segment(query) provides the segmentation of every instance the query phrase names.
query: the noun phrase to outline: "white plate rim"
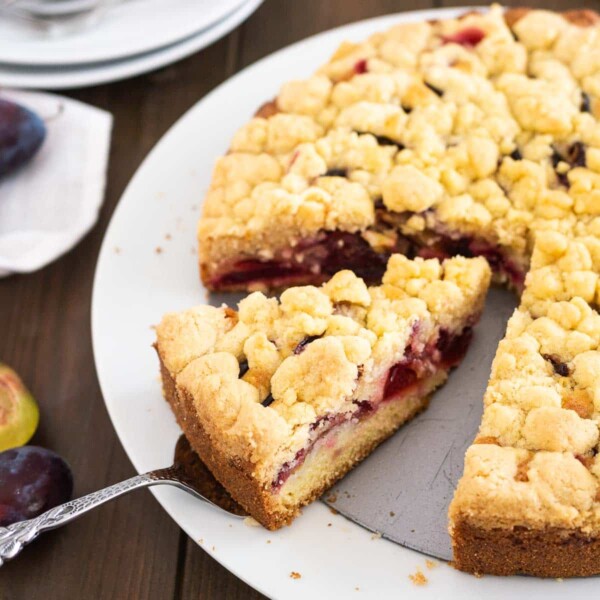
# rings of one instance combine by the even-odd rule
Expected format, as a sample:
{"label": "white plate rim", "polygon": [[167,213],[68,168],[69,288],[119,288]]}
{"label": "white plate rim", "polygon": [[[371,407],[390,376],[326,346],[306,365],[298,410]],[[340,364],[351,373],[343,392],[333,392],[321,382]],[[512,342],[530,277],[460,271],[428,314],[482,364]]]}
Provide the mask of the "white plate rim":
{"label": "white plate rim", "polygon": [[[486,576],[482,580],[459,572],[444,564],[431,571],[426,570],[423,555],[384,540],[375,539],[370,533],[338,516],[330,515],[324,504],[312,504],[292,526],[274,533],[258,528],[249,528],[204,506],[174,489],[151,490],[167,512],[197,544],[199,531],[190,516],[203,516],[202,526],[215,529],[199,544],[232,573],[268,597],[291,599],[303,599],[311,595],[315,597],[344,598],[356,591],[361,598],[399,597],[428,599],[439,598],[475,598],[504,599],[510,594],[537,600],[563,599],[566,594],[585,594],[593,592],[594,578],[560,581],[520,577],[501,578]],[[139,472],[148,467],[146,457],[134,451],[129,440],[131,424],[124,423],[117,414],[118,407],[110,397],[111,378],[105,369],[106,347],[101,327],[111,320],[101,305],[104,284],[114,252],[115,232],[124,213],[135,200],[136,191],[164,156],[167,148],[189,128],[189,124],[210,102],[214,103],[262,70],[273,69],[273,65],[285,62],[300,53],[304,55],[308,47],[322,49],[332,37],[362,39],[367,34],[394,23],[454,16],[474,7],[460,7],[399,13],[358,22],[315,35],[278,51],[243,70],[214,90],[183,115],[153,148],[136,172],[125,190],[108,227],[100,252],[93,286],[91,319],[93,350],[98,377],[108,413],[119,438],[132,463]],[[422,569],[431,581],[426,587],[416,587],[407,577],[417,569]],[[289,565],[297,566],[303,577],[297,581],[289,579]],[[318,543],[311,533],[325,521],[331,521],[334,527],[318,530]],[[372,573],[382,574],[390,578],[387,587]],[[331,580],[332,564],[337,568],[339,579]],[[365,570],[367,580],[358,582],[361,569]],[[275,550],[276,542],[291,552]],[[351,578],[364,587],[355,590]],[[342,572],[337,555],[342,553]],[[147,451],[154,451],[154,444],[148,444]],[[307,553],[297,554],[297,546]],[[245,546],[234,545],[241,539]],[[184,306],[172,306],[173,311]],[[275,542],[268,546],[269,537]],[[219,549],[210,545],[220,543]],[[247,106],[250,113],[255,106]]]}
{"label": "white plate rim", "polygon": [[231,14],[211,28],[181,42],[156,51],[120,61],[69,69],[21,69],[0,65],[0,86],[27,89],[39,89],[52,90],[82,88],[118,81],[140,75],[160,68],[181,60],[219,40],[233,30],[243,22],[261,5],[264,0],[245,0],[243,4]]}
{"label": "white plate rim", "polygon": [[[139,1],[125,2],[120,6],[109,7],[107,13],[92,30],[83,30],[75,35],[58,38],[37,39],[33,38],[20,41],[5,41],[0,47],[0,64],[40,67],[44,66],[67,67],[86,64],[119,60],[154,51],[176,43],[208,29],[227,17],[241,6],[245,0],[219,0],[219,2],[211,2],[202,6],[197,6],[197,11],[191,10],[186,11],[185,18],[175,19],[168,28],[162,27],[156,28],[150,36],[135,36],[125,35],[126,25],[122,19],[132,20],[137,18],[136,12],[141,12],[143,17],[144,6]],[[111,31],[111,14],[116,11],[124,12],[124,15],[116,15],[122,21],[116,25],[124,30],[118,42],[98,46],[99,40],[92,46],[81,41],[91,33],[95,36],[105,36],[110,39]],[[21,27],[17,24],[11,26],[17,31]]]}

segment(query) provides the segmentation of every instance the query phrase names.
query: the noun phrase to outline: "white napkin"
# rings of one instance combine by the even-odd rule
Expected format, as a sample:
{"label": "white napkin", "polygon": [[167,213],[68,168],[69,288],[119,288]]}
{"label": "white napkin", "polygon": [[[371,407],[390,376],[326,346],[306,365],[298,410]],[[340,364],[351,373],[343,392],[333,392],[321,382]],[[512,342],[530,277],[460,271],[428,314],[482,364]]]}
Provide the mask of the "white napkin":
{"label": "white napkin", "polygon": [[0,97],[14,101],[36,112],[46,123],[47,135],[41,148],[31,161],[13,174],[0,179],[0,277],[19,272],[30,272],[41,268],[71,249],[95,224],[104,195],[112,121],[110,113],[68,98],[45,93],[4,90],[0,91]]}

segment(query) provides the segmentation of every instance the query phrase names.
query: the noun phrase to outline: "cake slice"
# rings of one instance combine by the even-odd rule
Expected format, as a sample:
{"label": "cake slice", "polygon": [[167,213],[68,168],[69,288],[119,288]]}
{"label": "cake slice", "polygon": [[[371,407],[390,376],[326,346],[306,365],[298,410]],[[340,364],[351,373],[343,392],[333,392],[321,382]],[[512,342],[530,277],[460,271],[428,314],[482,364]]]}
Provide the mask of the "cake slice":
{"label": "cake slice", "polygon": [[538,234],[521,306],[509,321],[505,339],[499,344],[484,402],[484,412],[478,436],[466,455],[464,473],[450,508],[450,528],[454,549],[454,563],[457,568],[470,572],[502,575],[523,574],[551,577],[583,576],[600,573],[600,460],[598,456],[600,405],[600,316],[598,312],[600,285],[600,240],[593,236],[570,239],[554,231]]}
{"label": "cake slice", "polygon": [[156,348],[160,359],[164,393],[192,447],[238,503],[263,525],[273,530],[290,522],[304,505],[314,500],[406,421],[427,406],[431,392],[446,380],[449,370],[460,362],[470,341],[472,330],[480,315],[490,279],[490,269],[484,259],[410,260],[400,254],[391,256],[381,286],[369,287],[350,271],[340,271],[321,287],[306,286],[287,289],[278,300],[256,292],[241,300],[238,310],[203,306],[165,316],[157,329]]}

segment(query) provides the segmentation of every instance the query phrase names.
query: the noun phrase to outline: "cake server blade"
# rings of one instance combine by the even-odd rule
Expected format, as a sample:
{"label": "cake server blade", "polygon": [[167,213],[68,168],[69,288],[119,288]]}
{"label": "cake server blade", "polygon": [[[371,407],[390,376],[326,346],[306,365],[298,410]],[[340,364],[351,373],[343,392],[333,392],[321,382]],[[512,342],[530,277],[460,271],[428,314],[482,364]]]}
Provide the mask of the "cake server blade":
{"label": "cake server blade", "polygon": [[451,373],[447,383],[435,393],[428,409],[402,428],[324,496],[323,501],[352,521],[396,543],[443,560],[450,560],[452,555],[448,529],[447,510],[463,468],[464,453],[474,438],[479,427],[483,406],[482,401],[496,349],[505,332],[507,322],[518,302],[516,295],[506,290],[491,288],[482,317],[476,328],[471,346],[461,365]]}

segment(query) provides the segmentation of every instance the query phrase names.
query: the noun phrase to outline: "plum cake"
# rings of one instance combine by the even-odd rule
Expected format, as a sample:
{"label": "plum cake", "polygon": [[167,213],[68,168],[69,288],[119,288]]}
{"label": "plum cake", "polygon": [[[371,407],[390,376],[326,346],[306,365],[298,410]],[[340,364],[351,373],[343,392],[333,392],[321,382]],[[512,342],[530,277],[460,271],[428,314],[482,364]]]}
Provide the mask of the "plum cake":
{"label": "plum cake", "polygon": [[[588,10],[557,12],[494,6],[487,12],[470,12],[454,19],[400,24],[360,42],[342,44],[329,61],[307,80],[289,82],[235,134],[228,153],[217,161],[198,227],[200,272],[206,287],[212,290],[260,290],[327,283],[321,288],[292,288],[279,304],[255,295],[243,301],[238,314],[208,308],[168,317],[158,331],[166,394],[198,451],[247,508],[269,527],[280,526],[424,404],[426,395],[445,378],[448,366],[462,353],[481,298],[485,274],[475,256],[486,260],[495,278],[522,296],[494,362],[480,434],[467,454],[464,474],[449,512],[456,567],[473,573],[526,574],[559,577],[600,573],[600,461],[597,457],[600,416],[600,284],[600,16]],[[456,288],[446,297],[449,276]],[[312,314],[322,305],[323,317]]]}
{"label": "plum cake", "polygon": [[254,518],[270,529],[279,528],[297,516],[301,507],[314,500],[400,426],[427,406],[431,392],[446,380],[449,370],[462,360],[480,314],[491,277],[490,267],[483,258],[410,259],[398,254],[390,257],[381,285],[371,287],[349,270],[339,272],[321,286],[290,287],[278,298],[269,298],[257,291],[240,301],[238,311],[223,307],[202,306],[165,316],[157,328],[156,349],[160,359],[164,392],[188,440],[219,481]]}
{"label": "plum cake", "polygon": [[549,229],[570,233],[582,222],[591,226],[600,214],[600,31],[596,14],[587,10],[561,14],[545,11],[508,10],[495,6],[485,14],[471,13],[456,19],[398,25],[361,43],[346,43],[309,79],[284,84],[276,98],[235,134],[228,153],[218,160],[198,228],[201,275],[205,285],[212,290],[251,290],[321,282],[345,267],[373,283],[380,279],[390,254],[400,252],[411,257],[485,256],[497,278],[521,292],[537,231]]}

